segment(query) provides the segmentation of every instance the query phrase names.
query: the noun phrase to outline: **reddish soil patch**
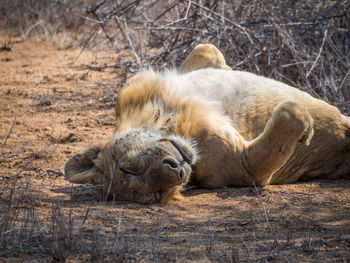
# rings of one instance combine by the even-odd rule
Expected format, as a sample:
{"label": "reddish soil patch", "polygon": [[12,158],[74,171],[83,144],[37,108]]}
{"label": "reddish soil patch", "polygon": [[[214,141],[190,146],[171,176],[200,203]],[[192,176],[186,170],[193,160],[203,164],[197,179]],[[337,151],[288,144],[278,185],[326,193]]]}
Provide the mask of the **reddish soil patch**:
{"label": "reddish soil patch", "polygon": [[66,182],[61,172],[67,159],[87,146],[107,140],[113,133],[114,111],[113,106],[122,82],[121,73],[112,70],[94,71],[83,66],[97,61],[100,65],[113,63],[114,54],[86,51],[81,54],[78,50],[63,50],[49,44],[17,40],[9,49],[1,49],[0,54],[0,208],[0,262],[21,262],[35,259],[39,262],[49,262],[56,260],[71,262],[85,261],[112,262],[139,261],[143,262],[154,261],[206,262],[211,261],[244,262],[259,261],[308,262],[346,262],[350,260],[350,180],[308,182],[288,185],[263,187],[257,194],[253,188],[231,188],[215,190],[188,189],[184,202],[166,205],[145,205],[122,202],[101,202],[99,194],[94,188],[76,186]]}

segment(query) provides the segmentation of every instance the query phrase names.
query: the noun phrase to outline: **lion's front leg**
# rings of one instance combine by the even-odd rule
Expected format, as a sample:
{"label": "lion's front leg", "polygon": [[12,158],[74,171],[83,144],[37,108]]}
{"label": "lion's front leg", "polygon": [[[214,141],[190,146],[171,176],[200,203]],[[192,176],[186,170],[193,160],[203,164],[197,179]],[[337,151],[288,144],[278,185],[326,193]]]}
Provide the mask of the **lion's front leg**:
{"label": "lion's front leg", "polygon": [[242,154],[243,164],[255,183],[261,185],[269,184],[272,175],[285,164],[292,154],[298,141],[308,145],[313,135],[313,120],[308,111],[303,106],[291,101],[279,103],[274,110],[272,116],[267,123],[262,134],[248,144]]}

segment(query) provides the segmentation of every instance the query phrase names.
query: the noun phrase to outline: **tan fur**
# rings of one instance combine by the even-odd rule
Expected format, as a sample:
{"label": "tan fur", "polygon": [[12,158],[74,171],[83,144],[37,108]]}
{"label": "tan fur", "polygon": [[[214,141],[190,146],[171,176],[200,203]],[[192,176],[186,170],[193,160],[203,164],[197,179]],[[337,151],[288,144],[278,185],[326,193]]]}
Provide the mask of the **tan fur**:
{"label": "tan fur", "polygon": [[[116,107],[116,132],[107,145],[93,148],[73,157],[67,162],[65,170],[68,180],[77,183],[103,183],[105,195],[114,195],[117,200],[127,200],[146,203],[160,202],[164,203],[182,198],[180,192],[188,181],[192,169],[192,182],[202,187],[211,188],[230,186],[239,186],[290,183],[299,180],[319,178],[337,178],[348,176],[350,172],[350,120],[334,107],[305,93],[283,83],[245,72],[210,68],[198,70],[185,74],[173,72],[158,73],[151,70],[142,71],[129,80],[120,94]],[[193,61],[190,56],[184,64],[195,65],[197,60]]]}
{"label": "tan fur", "polygon": [[205,68],[215,68],[231,70],[231,67],[228,66],[223,55],[214,45],[210,44],[198,44],[194,49],[187,58],[181,66],[179,70],[182,73],[186,73],[200,69]]}

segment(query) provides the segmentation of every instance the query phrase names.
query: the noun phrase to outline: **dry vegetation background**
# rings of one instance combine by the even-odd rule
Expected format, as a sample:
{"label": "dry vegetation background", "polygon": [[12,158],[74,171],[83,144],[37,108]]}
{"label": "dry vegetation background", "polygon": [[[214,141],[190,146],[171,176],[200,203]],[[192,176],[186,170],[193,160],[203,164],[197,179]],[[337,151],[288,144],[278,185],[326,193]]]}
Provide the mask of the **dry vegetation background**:
{"label": "dry vegetation background", "polygon": [[[250,71],[279,80],[299,88],[338,107],[346,114],[350,114],[350,0],[331,1],[299,0],[274,1],[268,0],[247,1],[243,0],[171,1],[152,0],[142,1],[92,1],[1,0],[0,5],[0,29],[3,35],[0,52],[10,52],[17,38],[41,42],[46,41],[55,43],[60,49],[80,48],[79,57],[90,51],[101,51],[111,57],[108,62],[100,56],[83,64],[84,70],[95,72],[113,72],[121,81],[105,90],[101,106],[102,110],[113,108],[115,93],[127,78],[143,67],[152,67],[158,69],[177,67],[197,43],[213,43],[223,52],[228,63],[233,69]],[[349,196],[343,197],[339,194],[350,190],[338,185],[331,186],[329,192],[322,192],[321,201],[310,200],[310,195],[301,193],[301,189],[313,192],[319,189],[301,185],[293,195],[286,194],[294,187],[259,189],[238,189],[235,195],[224,189],[215,193],[223,199],[241,196],[232,206],[246,205],[252,210],[258,208],[261,219],[254,219],[255,212],[239,211],[218,202],[216,211],[213,207],[207,209],[216,215],[235,216],[234,222],[226,218],[207,217],[204,221],[191,223],[187,221],[187,214],[198,210],[191,210],[189,203],[174,209],[181,216],[159,206],[146,207],[141,205],[118,203],[103,204],[86,199],[85,206],[80,195],[96,195],[93,190],[69,188],[71,201],[54,201],[44,209],[29,181],[17,181],[35,160],[41,158],[40,153],[17,169],[15,174],[2,176],[12,179],[5,182],[0,189],[0,257],[43,260],[78,261],[82,260],[109,261],[209,261],[244,262],[277,260],[284,261],[326,261],[349,262],[350,234],[342,224],[325,228],[320,227],[322,219],[313,209],[317,207],[321,210],[340,212],[334,207],[343,205],[343,222],[349,222]],[[0,141],[0,164],[6,164],[8,159],[20,158],[19,153],[25,146],[6,153],[3,149],[15,123],[15,118]],[[46,146],[43,162],[52,159],[59,144],[64,143],[62,138]],[[297,209],[301,219],[294,215],[282,215],[280,203],[289,204],[291,199],[294,203],[289,209]],[[56,103],[54,97],[45,95],[37,98],[36,106],[45,107]],[[136,211],[140,211],[153,223],[143,226],[143,215]],[[43,210],[49,215],[45,224],[41,223]],[[60,176],[60,171],[53,170],[46,173]],[[270,203],[271,211],[265,209],[265,203]],[[69,135],[64,140],[73,141],[74,137]],[[188,238],[192,233],[197,233],[193,239]],[[231,210],[234,215],[221,212]],[[205,202],[203,197],[196,202]]]}
{"label": "dry vegetation background", "polygon": [[75,47],[109,49],[115,51],[115,63],[103,67],[111,67],[133,73],[141,67],[151,66],[158,69],[178,66],[197,43],[213,43],[223,52],[228,63],[234,69],[250,71],[282,81],[299,88],[305,89],[315,97],[319,97],[341,107],[344,111],[349,112],[350,86],[350,31],[350,4],[348,0],[299,1],[291,0],[283,1],[271,0],[247,1],[243,0],[169,1],[159,0],[137,1],[83,1],[3,0],[0,7],[3,27],[24,38],[51,40],[62,47]]}

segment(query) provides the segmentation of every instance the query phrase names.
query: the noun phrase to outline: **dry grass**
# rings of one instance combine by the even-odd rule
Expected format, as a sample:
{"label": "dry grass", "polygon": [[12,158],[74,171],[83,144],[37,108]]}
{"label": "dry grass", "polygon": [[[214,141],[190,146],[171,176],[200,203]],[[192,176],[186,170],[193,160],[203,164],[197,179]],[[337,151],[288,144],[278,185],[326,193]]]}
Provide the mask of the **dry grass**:
{"label": "dry grass", "polygon": [[[40,197],[35,195],[35,190],[29,182],[24,183],[14,178],[11,184],[1,189],[0,231],[0,245],[1,251],[0,256],[6,256],[6,258],[17,257],[27,254],[34,258],[40,259],[48,256],[54,260],[63,261],[78,255],[78,261],[82,260],[81,255],[88,261],[105,260],[112,262],[117,259],[125,261],[137,261],[141,259],[145,262],[186,257],[186,253],[191,252],[191,257],[203,258],[209,258],[213,260],[224,260],[231,263],[231,250],[226,251],[214,250],[216,239],[214,225],[208,217],[207,232],[194,237],[195,242],[185,250],[176,248],[176,244],[183,242],[183,238],[177,234],[186,231],[186,226],[174,229],[164,229],[165,222],[168,221],[166,214],[160,215],[159,225],[153,231],[145,230],[142,225],[136,224],[124,215],[124,209],[117,206],[113,209],[114,204],[105,203],[89,208],[76,207],[75,197],[72,190],[71,202],[63,204],[60,200],[52,201],[49,214],[42,214],[43,209],[39,207]],[[111,229],[101,225],[108,219],[108,225],[113,225]]]}
{"label": "dry grass", "polygon": [[0,13],[2,30],[7,30],[8,34],[12,36],[19,36],[22,38],[30,38],[38,40],[44,40],[54,42],[63,48],[70,47],[77,47],[79,42],[84,38],[84,31],[82,30],[85,20],[83,19],[83,15],[86,11],[87,7],[94,2],[90,0],[74,1],[64,1],[56,0],[52,1],[38,0],[5,0],[0,2]]}
{"label": "dry grass", "polygon": [[[145,223],[128,215],[129,209],[144,209],[144,206],[130,206],[122,202],[97,203],[91,199],[82,203],[79,199],[80,195],[95,194],[94,189],[75,187],[69,189],[71,197],[69,201],[50,199],[48,208],[43,207],[43,197],[37,195],[36,186],[31,185],[29,181],[21,180],[19,173],[9,185],[1,187],[0,232],[0,257],[13,258],[30,255],[30,259],[48,258],[59,261],[73,261],[115,262],[120,259],[121,262],[186,261],[250,262],[283,261],[299,262],[316,256],[315,262],[327,256],[327,262],[339,261],[348,259],[349,254],[343,246],[350,240],[342,237],[343,231],[333,234],[324,234],[319,237],[317,220],[313,218],[314,202],[310,199],[305,203],[305,217],[298,219],[284,215],[282,210],[269,212],[265,206],[271,207],[269,194],[255,187],[255,194],[258,200],[255,208],[261,212],[261,216],[236,214],[236,220],[208,217],[206,221],[195,223],[177,221],[173,216],[159,206],[152,207],[157,220],[153,223]],[[281,194],[278,199],[293,196]]]}

